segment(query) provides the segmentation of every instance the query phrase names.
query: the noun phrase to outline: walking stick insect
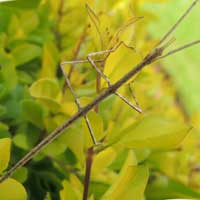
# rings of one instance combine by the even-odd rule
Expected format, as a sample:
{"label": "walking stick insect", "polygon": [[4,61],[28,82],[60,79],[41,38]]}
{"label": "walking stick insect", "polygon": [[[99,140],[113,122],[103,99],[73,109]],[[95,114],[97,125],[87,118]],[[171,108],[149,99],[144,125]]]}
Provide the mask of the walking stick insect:
{"label": "walking stick insect", "polygon": [[[175,49],[170,51],[163,55],[164,50],[171,44],[172,40],[168,40],[170,41],[165,43],[168,38],[176,29],[185,18],[199,1],[200,0],[195,0],[182,16],[178,20],[163,37],[153,50],[149,52],[143,60],[135,66],[126,74],[119,80],[113,84],[110,82],[108,88],[103,91],[90,103],[82,108],[79,102],[74,93],[75,100],[78,107],[79,111],[45,138],[37,145],[31,150],[20,160],[0,178],[0,183],[2,182],[12,175],[16,170],[24,165],[29,161],[36,155],[47,145],[57,138],[58,136],[62,134],[63,130],[69,127],[73,123],[79,119],[79,118],[84,117],[89,129],[90,129],[90,124],[87,119],[87,113],[91,110],[102,101],[112,94],[118,95],[121,99],[127,103],[125,99],[117,93],[117,89],[119,88],[131,78],[140,71],[146,66],[160,59],[167,57],[180,51],[184,49],[200,43],[200,40],[195,41],[187,44]],[[97,53],[92,53],[87,57],[87,61],[89,61],[96,70],[95,62],[97,61],[91,60],[91,56]],[[95,144],[97,144],[98,140],[97,142],[91,129],[90,131],[91,135]],[[101,71],[97,71],[104,79],[108,79],[103,74]],[[139,110],[138,106],[134,106],[134,109]],[[66,63],[64,62],[60,64],[62,66]],[[65,77],[67,82],[68,80],[67,75]],[[83,61],[73,61],[78,63]],[[71,86],[69,82],[68,88]],[[105,50],[108,51],[113,51],[111,50]],[[73,91],[71,87],[71,92]],[[107,80],[107,84],[109,81]]]}

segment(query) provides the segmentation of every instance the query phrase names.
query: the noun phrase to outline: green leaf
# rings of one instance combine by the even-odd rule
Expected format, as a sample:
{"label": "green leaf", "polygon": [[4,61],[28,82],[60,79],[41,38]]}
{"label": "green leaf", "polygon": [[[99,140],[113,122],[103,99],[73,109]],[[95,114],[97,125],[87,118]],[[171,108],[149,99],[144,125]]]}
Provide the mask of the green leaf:
{"label": "green leaf", "polygon": [[[0,80],[1,80],[5,83],[4,86],[5,87],[10,90],[14,88],[16,88],[15,87],[17,83],[17,76],[14,62],[13,57],[9,54],[7,54],[4,50],[0,48],[0,61],[1,65],[0,76]],[[11,77],[13,78],[10,78]]]}
{"label": "green leaf", "polygon": [[15,180],[10,178],[6,180],[2,183],[0,183],[0,199],[5,200],[27,200],[27,195],[25,189],[22,184],[21,184]]}
{"label": "green leaf", "polygon": [[2,105],[0,105],[0,116],[4,115],[6,112],[6,107]]}
{"label": "green leaf", "polygon": [[186,125],[186,124],[172,120],[167,119],[163,118],[163,117],[150,115],[145,117],[121,132],[121,133],[118,134],[122,136],[118,144],[128,148],[133,148],[138,149],[149,148],[155,150],[161,149],[164,150],[175,148],[186,136],[191,128]]}
{"label": "green leaf", "polygon": [[18,126],[18,129],[17,129],[13,138],[13,141],[16,146],[26,150],[28,150],[34,147],[38,141],[39,137],[41,137],[41,129],[38,128],[30,123],[31,124],[23,124],[20,126]]}
{"label": "green leaf", "polygon": [[54,140],[54,141],[44,148],[42,152],[47,155],[50,156],[57,156],[63,153],[65,152],[63,151],[65,151],[67,147],[65,143],[64,145],[60,138],[56,140]]}
{"label": "green leaf", "polygon": [[28,176],[28,172],[27,168],[23,167],[20,168],[14,172],[13,176],[12,174],[12,178],[13,178],[18,181],[22,183],[25,182]]}
{"label": "green leaf", "polygon": [[77,159],[83,167],[85,155],[84,150],[84,138],[83,133],[80,132],[80,129],[74,126],[72,126],[65,130],[65,132],[61,137],[60,143],[64,144],[73,152]]}
{"label": "green leaf", "polygon": [[24,85],[27,84],[25,85],[30,85],[33,81],[33,79],[28,73],[24,71],[19,70],[17,71],[18,81]]}
{"label": "green leaf", "polygon": [[9,128],[7,125],[1,122],[0,123],[0,138],[9,138],[10,137]]}
{"label": "green leaf", "polygon": [[31,44],[25,43],[26,44],[22,44],[15,47],[12,51],[12,55],[15,60],[15,64],[18,65],[16,66],[24,64],[38,57],[40,57],[42,52],[41,53],[41,48],[39,46]]}
{"label": "green leaf", "polygon": [[6,31],[9,24],[12,12],[12,11],[5,7],[1,6],[0,9],[0,24],[1,24],[0,28],[0,32],[4,32]]}
{"label": "green leaf", "polygon": [[26,120],[32,123],[38,127],[41,128],[43,127],[43,110],[40,104],[33,100],[26,100],[26,99],[21,102],[22,110],[22,112],[25,118],[25,120]]}
{"label": "green leaf", "polygon": [[1,84],[0,82],[0,100],[4,99],[8,93],[8,89],[5,84]]}
{"label": "green leaf", "polygon": [[7,138],[2,138],[4,139],[0,139],[0,173],[7,168],[9,160],[10,160],[10,153],[11,143],[11,139]]}
{"label": "green leaf", "polygon": [[165,176],[161,175],[161,176],[154,177],[154,180],[148,186],[146,190],[146,196],[148,200],[152,200],[169,199],[181,198],[194,199],[200,199],[200,193],[199,193],[191,188],[175,180],[169,178]]}
{"label": "green leaf", "polygon": [[11,8],[26,9],[32,9],[37,7],[41,0],[27,0],[29,1],[25,0],[13,0],[15,1],[5,2],[0,3],[5,6],[11,7]]}

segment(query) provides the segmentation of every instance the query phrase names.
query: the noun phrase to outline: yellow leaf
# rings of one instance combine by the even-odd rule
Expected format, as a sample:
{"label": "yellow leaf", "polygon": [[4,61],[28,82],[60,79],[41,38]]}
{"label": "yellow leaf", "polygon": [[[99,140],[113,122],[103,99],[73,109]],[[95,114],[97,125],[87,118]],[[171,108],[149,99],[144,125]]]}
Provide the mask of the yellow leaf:
{"label": "yellow leaf", "polygon": [[135,124],[132,125],[121,133],[122,137],[118,143],[128,148],[143,149],[141,148],[161,149],[165,150],[167,149],[171,149],[177,147],[177,145],[181,143],[188,133],[191,128],[186,125],[186,124],[172,120],[167,119],[159,116],[155,116],[151,115],[145,117],[141,120]]}
{"label": "yellow leaf", "polygon": [[89,24],[91,25],[90,34],[92,35],[94,44],[95,45],[97,49],[103,49],[104,47],[102,34],[101,29],[102,31],[101,27],[101,23],[99,18],[96,14],[90,7],[87,3],[86,5],[86,8],[88,13],[89,19]]}
{"label": "yellow leaf", "polygon": [[[29,33],[36,29],[39,24],[39,18],[37,12],[33,11],[34,10],[29,11],[25,11],[25,10],[21,13],[20,18],[20,22],[21,28],[22,26],[25,33]],[[30,20],[27,20],[28,19]]]}
{"label": "yellow leaf", "polygon": [[27,195],[25,189],[22,184],[13,179],[10,178],[6,180],[2,183],[0,183],[0,199],[5,200],[27,200]]}
{"label": "yellow leaf", "polygon": [[83,191],[83,185],[79,179],[75,175],[71,174],[70,177],[70,183],[73,188],[75,193],[77,194],[75,195],[79,198],[77,199],[82,199]]}
{"label": "yellow leaf", "polygon": [[10,154],[11,140],[8,138],[2,138],[4,139],[0,139],[0,172],[1,172],[7,168],[9,160],[10,160]]}
{"label": "yellow leaf", "polygon": [[62,106],[62,112],[70,116],[71,116],[77,112],[78,111],[77,106],[74,101],[72,102],[66,102],[62,103],[61,108]]}
{"label": "yellow leaf", "polygon": [[55,79],[43,78],[44,79],[40,79],[32,84],[32,85],[29,89],[31,96],[35,97],[36,98],[50,109],[54,111],[61,109],[60,100],[60,91],[58,83]]}
{"label": "yellow leaf", "polygon": [[125,25],[121,26],[115,34],[111,41],[109,46],[112,48],[118,44],[119,42],[123,42],[127,45],[131,45],[130,44],[133,38],[135,31],[135,27],[134,27],[136,22],[138,18],[132,17],[134,18],[129,19]]}
{"label": "yellow leaf", "polygon": [[194,113],[191,118],[191,124],[196,128],[200,129],[200,113]]}
{"label": "yellow leaf", "polygon": [[[121,78],[137,64],[138,64],[141,59],[141,57],[134,49],[127,46],[123,43],[120,43],[120,44],[114,52],[110,53],[105,62],[104,71],[105,75],[109,77],[112,83],[114,83],[120,79]],[[105,82],[106,81],[102,80],[102,87],[105,87]]]}
{"label": "yellow leaf", "polygon": [[144,195],[144,191],[148,180],[149,175],[149,171],[147,166],[143,165],[139,166],[132,165],[131,160],[131,153],[128,157],[116,181],[111,186],[107,191],[102,198],[102,200],[122,200],[120,199],[127,200],[132,200],[134,197],[134,200],[140,200],[142,199]]}
{"label": "yellow leaf", "polygon": [[70,183],[66,180],[65,179],[62,183],[63,188],[60,192],[60,199],[63,200],[78,200],[78,197],[77,197],[75,192],[73,188]]}
{"label": "yellow leaf", "polygon": [[56,71],[58,59],[58,51],[54,43],[50,42],[52,43],[46,43],[43,48],[43,59],[41,73],[40,77],[43,78],[55,78],[56,74]]}
{"label": "yellow leaf", "polygon": [[44,79],[39,79],[38,81],[34,82],[30,88],[30,92],[33,97],[37,98],[42,97],[46,97],[54,99],[58,96],[59,92],[59,87],[57,81],[54,79],[42,78]]}
{"label": "yellow leaf", "polygon": [[[102,117],[97,113],[93,111],[90,111],[87,116],[88,116],[88,118],[90,122],[90,124],[94,133],[95,137],[97,140],[98,141],[104,136],[103,123]],[[89,130],[86,123],[84,119],[82,121],[84,133],[85,139],[85,144],[86,148],[92,146],[93,144],[93,142],[91,138]]]}
{"label": "yellow leaf", "polygon": [[101,152],[94,157],[94,159],[92,167],[92,176],[96,176],[97,175],[110,165],[116,157],[117,154],[115,149],[111,147],[110,147],[106,149]]}

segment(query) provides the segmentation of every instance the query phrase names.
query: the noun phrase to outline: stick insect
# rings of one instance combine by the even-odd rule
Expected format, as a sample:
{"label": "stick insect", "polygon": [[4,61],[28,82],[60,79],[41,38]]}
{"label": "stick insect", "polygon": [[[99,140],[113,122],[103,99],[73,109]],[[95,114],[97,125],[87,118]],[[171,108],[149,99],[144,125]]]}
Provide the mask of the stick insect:
{"label": "stick insect", "polygon": [[[113,94],[117,95],[116,93],[118,88],[119,88],[139,72],[146,66],[156,61],[167,57],[192,46],[200,43],[200,39],[192,42],[170,51],[167,53],[163,54],[164,50],[170,45],[173,40],[168,40],[168,42],[165,42],[169,37],[186,17],[200,0],[195,0],[186,11],[170,29],[163,37],[157,45],[146,55],[142,61],[135,66],[126,74],[119,80],[113,84],[109,83],[108,88],[103,91],[90,103],[84,107],[81,106],[75,94],[73,95],[77,102],[78,109],[80,107],[79,111],[45,138],[37,145],[31,150],[20,160],[0,178],[0,183],[2,182],[12,175],[16,170],[24,165],[40,152],[43,148],[54,140],[63,133],[63,130],[67,128],[81,117],[85,118],[87,124],[89,124],[88,127],[90,130],[90,124],[87,120],[87,113],[92,110],[94,106],[98,105],[98,104],[109,96]],[[87,58],[87,62],[88,60],[92,64],[96,62],[90,58],[95,53],[91,53]],[[97,71],[103,78],[108,79],[102,73]],[[97,142],[94,137],[94,143],[98,144],[98,140]],[[67,75],[65,77],[67,82],[68,80]],[[92,137],[93,132],[91,130],[91,135]],[[97,66],[93,65],[94,69]],[[74,61],[78,63],[81,61]],[[67,86],[69,87],[72,85],[70,84]],[[64,62],[60,65],[63,66]],[[107,84],[109,81],[107,79]]]}

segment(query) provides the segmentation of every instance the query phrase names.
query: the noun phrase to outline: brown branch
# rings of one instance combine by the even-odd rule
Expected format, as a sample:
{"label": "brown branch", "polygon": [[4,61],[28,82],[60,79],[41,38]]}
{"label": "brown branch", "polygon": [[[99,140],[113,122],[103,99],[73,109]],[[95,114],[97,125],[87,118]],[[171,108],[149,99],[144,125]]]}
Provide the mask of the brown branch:
{"label": "brown branch", "polygon": [[[140,71],[146,66],[152,63],[156,60],[157,60],[162,56],[164,49],[163,47],[158,47],[156,48],[155,48],[151,51],[147,55],[140,63],[133,67],[133,69],[131,70],[126,74],[118,81],[112,85],[111,85],[106,89],[100,93],[98,97],[97,97],[90,103],[84,107],[75,114],[67,121],[64,123],[50,134],[31,150],[20,160],[9,170],[0,178],[0,183],[7,179],[9,177],[19,168],[23,166],[42,150],[43,148],[54,140],[63,133],[63,131],[80,118],[84,116],[95,106],[101,102],[109,96],[115,93],[117,90],[119,88],[136,74]],[[180,25],[180,21],[179,21],[175,24],[179,23]]]}
{"label": "brown branch", "polygon": [[94,154],[93,147],[92,147],[88,149],[86,163],[85,177],[84,184],[83,200],[87,200],[88,196],[89,187],[90,181],[91,170],[93,161],[93,156]]}

